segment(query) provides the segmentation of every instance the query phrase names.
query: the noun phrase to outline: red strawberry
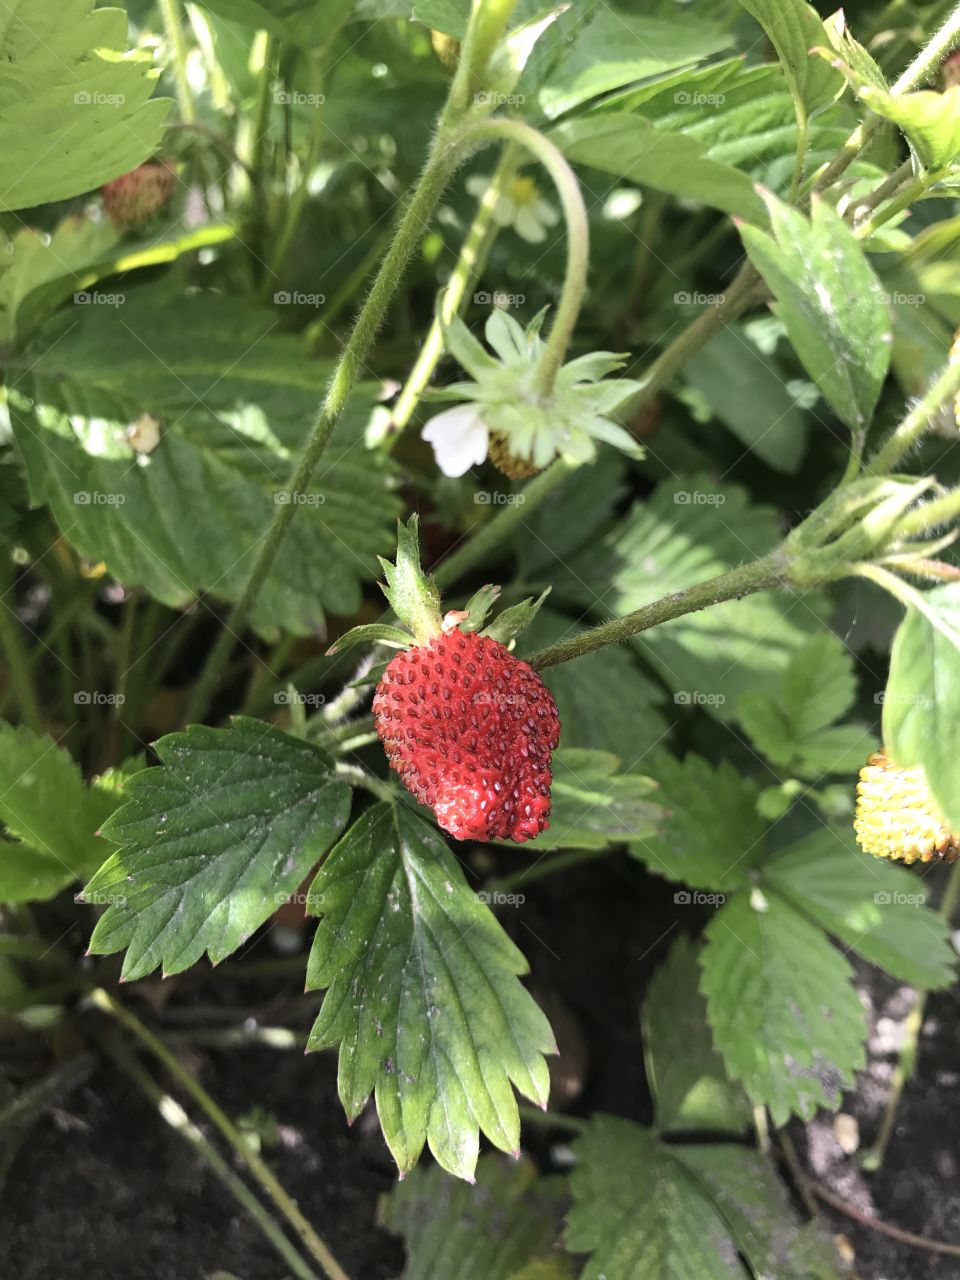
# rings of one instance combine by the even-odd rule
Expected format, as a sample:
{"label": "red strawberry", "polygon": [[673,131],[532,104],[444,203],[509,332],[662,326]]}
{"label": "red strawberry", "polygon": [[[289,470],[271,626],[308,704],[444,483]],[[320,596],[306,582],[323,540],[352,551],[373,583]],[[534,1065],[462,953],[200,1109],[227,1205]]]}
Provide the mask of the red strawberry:
{"label": "red strawberry", "polygon": [[148,161],[131,171],[105,184],[101,189],[104,206],[112,223],[120,232],[137,229],[147,223],[156,212],[164,206],[170,197],[176,182],[176,172],[172,166],[162,161]]}
{"label": "red strawberry", "polygon": [[535,837],[549,825],[552,750],[558,745],[560,726],[554,699],[536,672],[495,639],[456,627],[397,654],[387,666],[373,700],[375,724],[392,767],[399,773],[406,787],[418,800],[434,809],[439,825],[457,839],[511,839],[519,843]]}

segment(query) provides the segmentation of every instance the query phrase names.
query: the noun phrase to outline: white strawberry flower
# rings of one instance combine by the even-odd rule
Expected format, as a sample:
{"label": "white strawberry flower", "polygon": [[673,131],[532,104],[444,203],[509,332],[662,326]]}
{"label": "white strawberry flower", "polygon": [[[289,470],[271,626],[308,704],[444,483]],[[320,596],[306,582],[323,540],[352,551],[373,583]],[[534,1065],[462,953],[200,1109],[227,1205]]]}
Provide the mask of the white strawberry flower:
{"label": "white strawberry flower", "polygon": [[[542,197],[535,181],[531,177],[517,176],[510,181],[499,197],[493,213],[494,221],[501,227],[512,226],[519,236],[530,243],[541,243],[546,239],[547,229],[554,227],[559,221],[559,213],[553,205]],[[474,175],[467,179],[466,190],[477,199],[482,199],[491,185],[488,175]]]}
{"label": "white strawberry flower", "polygon": [[465,403],[444,411],[432,418],[422,430],[422,438],[432,445],[438,466],[442,473],[449,477],[461,477],[473,466],[482,464],[487,456],[489,433],[486,425],[480,415],[479,406],[474,403]]}
{"label": "white strawberry flower", "polygon": [[624,364],[622,356],[600,351],[576,358],[562,366],[548,395],[544,396],[536,381],[545,346],[539,334],[545,312],[535,317],[525,329],[505,312],[496,308],[486,323],[486,339],[495,354],[490,354],[457,317],[443,328],[447,348],[473,378],[428,391],[428,398],[455,401],[457,405],[436,415],[423,428],[421,437],[432,445],[439,469],[447,476],[459,477],[490,455],[495,465],[515,478],[545,468],[559,456],[575,465],[595,459],[597,442],[605,442],[636,458],[644,453],[629,432],[612,417],[642,386],[632,379],[607,377]]}

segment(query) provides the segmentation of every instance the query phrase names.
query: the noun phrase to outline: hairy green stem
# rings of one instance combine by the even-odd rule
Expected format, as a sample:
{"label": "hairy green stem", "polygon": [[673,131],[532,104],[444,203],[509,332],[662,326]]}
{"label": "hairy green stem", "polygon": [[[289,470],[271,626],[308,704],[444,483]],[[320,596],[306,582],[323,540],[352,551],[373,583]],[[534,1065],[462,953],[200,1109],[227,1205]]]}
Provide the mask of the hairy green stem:
{"label": "hairy green stem", "polygon": [[443,324],[448,324],[460,310],[466,292],[479,276],[492,239],[491,231],[495,230],[494,213],[503,191],[516,169],[519,149],[511,143],[504,150],[490,184],[480,201],[457,261],[443,293],[438,315],[434,317],[425,341],[391,412],[390,430],[384,435],[383,448],[390,449],[410,420],[443,352]]}
{"label": "hairy green stem", "polygon": [[438,586],[447,587],[458,581],[483,561],[504,542],[511,532],[533,513],[542,503],[574,470],[565,462],[558,460],[528,483],[520,496],[524,500],[500,508],[490,521],[463,543],[433,570],[433,576]]}
{"label": "hairy green stem", "polygon": [[465,139],[501,138],[515,143],[533,155],[550,174],[562,206],[566,227],[567,260],[564,281],[559,302],[535,378],[535,389],[545,399],[551,394],[556,377],[564,361],[585,294],[589,256],[589,223],[586,208],[577,178],[561,151],[539,131],[519,121],[498,118],[477,123],[466,130]]}
{"label": "hairy green stem", "polygon": [[543,669],[568,661],[609,645],[622,643],[635,635],[673,619],[720,603],[784,585],[787,580],[786,561],[775,552],[694,586],[658,599],[623,617],[611,620],[535,653],[527,661],[536,669]]}
{"label": "hairy green stem", "polygon": [[22,719],[31,728],[38,732],[43,732],[43,719],[32,675],[31,665],[23,642],[19,618],[6,599],[13,589],[14,579],[13,567],[8,555],[0,549],[0,647],[8,665],[11,682]]}
{"label": "hairy green stem", "polygon": [[960,393],[960,361],[947,366],[939,377],[894,430],[885,443],[867,462],[864,469],[868,473],[878,475],[888,473],[894,469],[904,456],[916,444],[927,429],[933,417],[941,407]]}
{"label": "hairy green stem", "polygon": [[907,537],[911,535],[925,533],[952,522],[960,516],[960,488],[956,488],[927,502],[906,514],[898,526],[898,536]]}
{"label": "hairy green stem", "polygon": [[316,1274],[288,1240],[279,1224],[257,1199],[175,1100],[161,1090],[145,1069],[120,1043],[105,1037],[102,1043],[104,1049],[126,1076],[136,1084],[152,1104],[162,1119],[190,1145],[273,1245],[293,1274],[301,1280],[316,1280]]}
{"label": "hairy green stem", "polygon": [[187,73],[187,47],[179,4],[179,0],[160,0],[160,7],[166,35],[170,45],[178,105],[182,121],[192,125],[196,119],[196,111]]}
{"label": "hairy green stem", "polygon": [[350,1280],[326,1245],[258,1153],[253,1150],[242,1134],[219,1105],[184,1067],[166,1045],[127,1008],[102,989],[96,989],[89,996],[90,1003],[109,1014],[121,1025],[133,1034],[166,1069],[200,1108],[248,1167],[263,1189],[300,1237],[329,1280]]}
{"label": "hairy green stem", "polygon": [[470,19],[465,37],[461,47],[457,69],[441,122],[443,126],[465,114],[476,104],[477,96],[484,88],[490,60],[504,36],[518,0],[473,0]]}
{"label": "hairy green stem", "polygon": [[[287,485],[290,495],[306,492],[312,475],[323,454],[371,348],[403,272],[456,163],[460,148],[444,134],[438,134],[423,172],[404,211],[393,240],[342,353],[308,439]],[[209,655],[186,708],[186,720],[197,720],[204,714],[217,687],[232,648],[267,577],[300,504],[294,500],[277,506],[276,514],[264,538],[245,587]]]}

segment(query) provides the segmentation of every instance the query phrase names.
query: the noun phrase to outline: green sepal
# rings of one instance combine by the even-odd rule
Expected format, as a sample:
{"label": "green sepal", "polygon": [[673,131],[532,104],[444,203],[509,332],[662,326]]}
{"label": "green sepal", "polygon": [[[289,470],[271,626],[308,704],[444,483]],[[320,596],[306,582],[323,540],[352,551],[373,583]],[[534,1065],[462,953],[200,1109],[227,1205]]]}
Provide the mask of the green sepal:
{"label": "green sepal", "polygon": [[464,610],[469,616],[459,623],[459,629],[464,632],[475,632],[480,630],[491,608],[497,601],[501,593],[501,586],[493,584],[487,584],[478,590],[466,603]]}
{"label": "green sepal", "polygon": [[441,633],[440,593],[431,578],[423,572],[420,561],[419,540],[419,517],[414,513],[406,523],[398,522],[398,538],[395,564],[379,557],[387,580],[382,589],[394,613],[411,632],[416,643],[424,644]]}
{"label": "green sepal", "polygon": [[409,648],[413,642],[413,636],[408,632],[395,627],[383,624],[364,624],[350,629],[338,638],[326,651],[326,656],[332,656],[358,645],[381,644],[400,649]]}
{"label": "green sepal", "polygon": [[508,647],[512,647],[518,635],[531,623],[550,592],[548,586],[536,600],[531,597],[505,610],[494,619],[492,623],[481,632],[482,636],[493,639]]}

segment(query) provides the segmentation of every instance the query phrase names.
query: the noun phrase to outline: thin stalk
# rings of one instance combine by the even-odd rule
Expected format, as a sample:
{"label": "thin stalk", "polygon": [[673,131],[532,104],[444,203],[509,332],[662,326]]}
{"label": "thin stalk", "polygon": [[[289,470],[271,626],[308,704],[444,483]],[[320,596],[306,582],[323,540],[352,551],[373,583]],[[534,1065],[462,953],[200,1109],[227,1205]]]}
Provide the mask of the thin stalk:
{"label": "thin stalk", "polygon": [[788,199],[790,203],[794,203],[800,190],[807,153],[808,141],[808,117],[805,109],[797,103],[797,133],[795,165]]}
{"label": "thin stalk", "polygon": [[494,212],[505,187],[516,170],[519,150],[514,144],[505,147],[490,184],[480,201],[456,263],[443,294],[438,315],[434,318],[421,350],[391,413],[390,431],[384,437],[384,449],[390,449],[411,418],[441,356],[444,348],[443,324],[448,324],[460,310],[467,291],[479,276],[495,230]]}
{"label": "thin stalk", "polygon": [[464,542],[433,570],[433,576],[438,586],[447,587],[458,581],[479,564],[483,563],[494,550],[499,547],[510,533],[536,510],[541,504],[573,471],[565,462],[558,460],[527,484],[522,493],[523,501],[499,508],[495,516],[475,534]]}
{"label": "thin stalk", "polygon": [[114,701],[110,710],[110,720],[105,737],[103,757],[105,767],[116,762],[122,752],[125,730],[125,707],[132,661],[134,631],[136,622],[137,604],[134,594],[129,594],[122,605],[122,616],[117,638],[115,656]]}
{"label": "thin stalk", "polygon": [[177,98],[181,119],[190,125],[196,121],[196,110],[187,72],[187,46],[180,11],[179,0],[160,0],[160,7],[166,35],[170,45]]}
{"label": "thin stalk", "polygon": [[[947,54],[960,39],[960,6],[957,6],[939,29],[892,86],[890,92],[897,96],[910,92],[922,86],[932,79]],[[809,180],[802,193],[825,190],[845,171],[861,151],[873,140],[884,122],[881,117],[872,116],[852,132],[837,155],[822,169]]]}
{"label": "thin stalk", "polygon": [[[345,406],[346,401],[366,360],[406,266],[459,157],[460,148],[449,141],[447,134],[437,134],[425,168],[407,203],[391,245],[359,315],[336,368],[306,443],[287,485],[291,494],[305,491]],[[218,685],[232,648],[267,577],[300,504],[294,502],[279,504],[239,601],[235,605],[193,689],[185,714],[188,721],[202,718]]]}
{"label": "thin stalk", "polygon": [[153,1032],[148,1029],[130,1010],[116,1001],[103,988],[91,992],[90,1002],[110,1015],[134,1036],[157,1058],[231,1145],[281,1213],[293,1227],[329,1280],[350,1280],[326,1245],[258,1153],[254,1151],[226,1113]]}
{"label": "thin stalk", "polygon": [[951,522],[960,516],[960,487],[929,501],[905,515],[898,527],[898,534],[905,538],[911,535],[927,532]]}
{"label": "thin stalk", "polygon": [[897,196],[882,208],[872,214],[866,221],[857,224],[857,236],[864,239],[872,235],[877,229],[899,213],[908,208],[937,180],[927,173],[922,173],[906,185]]}
{"label": "thin stalk", "polygon": [[[872,1173],[882,1166],[887,1148],[893,1135],[898,1108],[906,1085],[914,1074],[918,1057],[919,1042],[929,993],[927,989],[918,989],[914,1006],[904,1026],[904,1039],[893,1076],[889,1095],[875,1142],[861,1157],[861,1166]],[[960,901],[960,860],[952,865],[938,913],[949,925]]]}
{"label": "thin stalk", "polygon": [[526,1104],[520,1104],[518,1108],[521,1119],[525,1122],[534,1124],[543,1127],[563,1129],[579,1137],[589,1131],[589,1122],[581,1118],[549,1111],[544,1109]]}
{"label": "thin stalk", "polygon": [[161,1090],[148,1073],[121,1044],[106,1038],[102,1047],[125,1075],[137,1085],[155,1108],[159,1116],[189,1144],[274,1246],[294,1275],[301,1280],[316,1280],[316,1274],[286,1237],[280,1225],[257,1199],[175,1100]]}
{"label": "thin stalk", "polygon": [[784,585],[786,578],[786,561],[775,552],[689,588],[661,598],[629,614],[600,625],[539,651],[527,660],[535,669],[542,669],[562,663],[609,645],[621,643],[635,635],[673,619],[723,602]]}
{"label": "thin stalk", "polygon": [[586,208],[577,178],[560,150],[545,135],[518,120],[492,119],[471,126],[465,133],[465,139],[502,138],[516,143],[534,156],[549,173],[562,206],[566,227],[567,258],[564,282],[554,318],[535,377],[535,389],[543,399],[551,394],[556,377],[564,361],[585,294],[589,256],[589,223]]}
{"label": "thin stalk", "polygon": [[866,217],[885,200],[897,195],[914,176],[914,165],[912,159],[907,159],[880,184],[861,201],[854,206],[853,226],[859,226]]}
{"label": "thin stalk", "polygon": [[509,892],[551,876],[559,872],[597,860],[618,852],[616,846],[610,845],[600,849],[572,850],[545,858],[529,867],[496,879],[490,885],[491,890]]}
{"label": "thin stalk", "polygon": [[865,465],[865,472],[875,474],[884,474],[893,471],[904,456],[917,443],[928,427],[931,420],[940,408],[960,392],[960,361],[946,367],[943,372],[892,433],[884,444]]}
{"label": "thin stalk", "polygon": [[30,661],[22,638],[20,621],[13,609],[6,602],[6,598],[13,589],[14,577],[12,565],[7,554],[0,554],[0,647],[7,662],[11,682],[22,719],[31,728],[38,732],[43,732],[43,719],[32,674]]}

